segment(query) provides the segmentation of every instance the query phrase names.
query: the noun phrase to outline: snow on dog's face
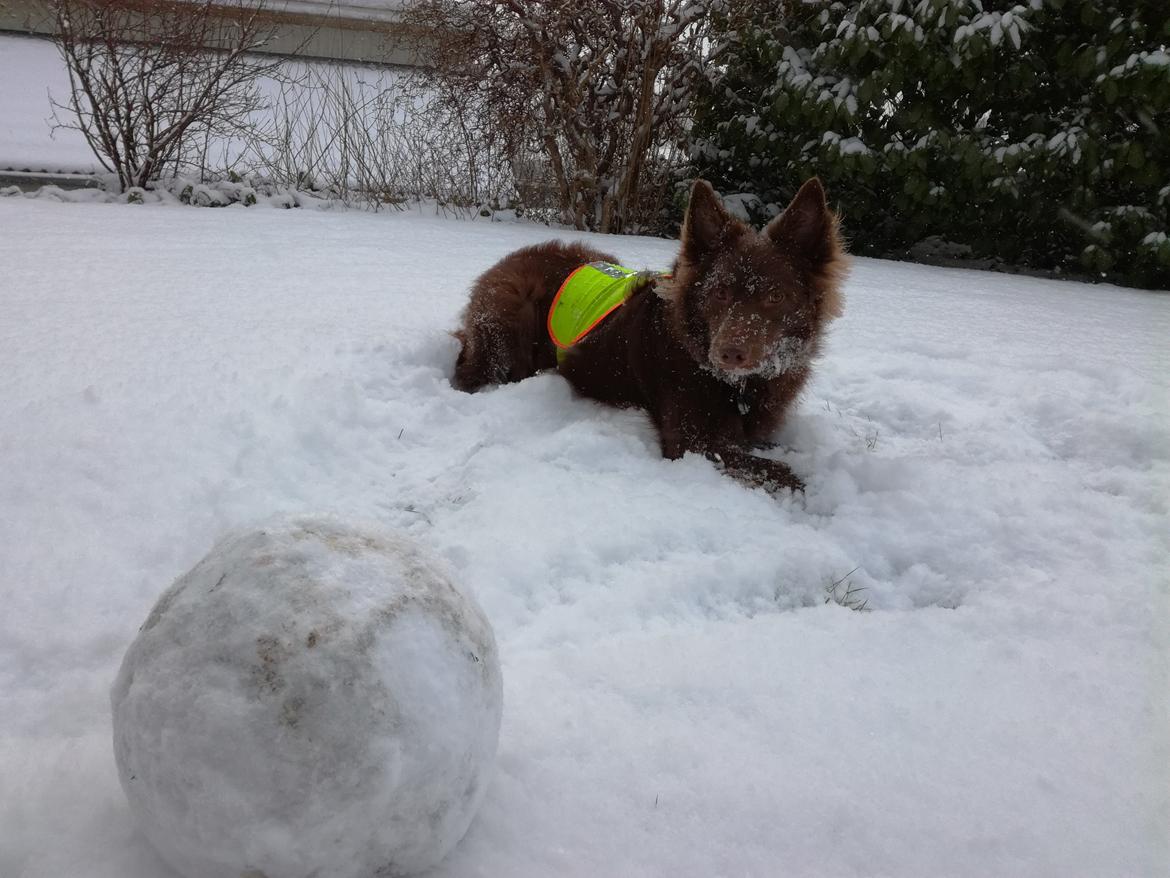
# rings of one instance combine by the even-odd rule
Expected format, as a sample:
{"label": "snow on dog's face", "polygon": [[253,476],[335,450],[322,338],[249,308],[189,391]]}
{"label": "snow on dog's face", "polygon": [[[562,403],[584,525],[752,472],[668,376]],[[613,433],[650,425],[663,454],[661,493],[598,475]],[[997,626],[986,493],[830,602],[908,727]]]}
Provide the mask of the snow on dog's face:
{"label": "snow on dog's face", "polygon": [[696,181],[683,230],[674,283],[666,294],[674,301],[684,342],[697,361],[723,378],[735,380],[754,375],[769,378],[803,368],[816,353],[821,327],[842,311],[838,283],[845,261],[838,236],[836,218],[827,207],[822,185],[814,178],[805,183],[785,211],[758,233],[726,212],[709,183]]}

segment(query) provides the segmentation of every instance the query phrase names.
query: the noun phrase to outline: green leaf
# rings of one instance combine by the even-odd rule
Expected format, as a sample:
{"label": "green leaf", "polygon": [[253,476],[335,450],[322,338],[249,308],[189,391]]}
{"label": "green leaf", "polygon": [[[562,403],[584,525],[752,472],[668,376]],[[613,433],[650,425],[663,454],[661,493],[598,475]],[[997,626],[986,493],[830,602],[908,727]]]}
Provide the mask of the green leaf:
{"label": "green leaf", "polygon": [[873,78],[867,78],[859,84],[857,91],[857,99],[862,108],[872,103],[877,90]]}

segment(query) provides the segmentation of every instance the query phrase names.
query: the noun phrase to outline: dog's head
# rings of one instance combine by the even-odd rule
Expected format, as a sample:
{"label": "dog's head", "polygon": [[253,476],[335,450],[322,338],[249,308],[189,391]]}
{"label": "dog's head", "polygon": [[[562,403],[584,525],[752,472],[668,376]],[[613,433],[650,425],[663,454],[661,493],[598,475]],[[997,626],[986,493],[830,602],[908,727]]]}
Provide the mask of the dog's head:
{"label": "dog's head", "polygon": [[821,182],[814,177],[804,184],[786,209],[759,233],[729,214],[708,182],[700,180],[694,184],[682,232],[680,252],[674,268],[674,280],[662,293],[673,302],[680,338],[700,364],[733,381],[752,374],[771,377],[806,366],[815,353],[823,324],[842,313],[840,286],[847,263],[838,233],[836,216],[828,208]]}

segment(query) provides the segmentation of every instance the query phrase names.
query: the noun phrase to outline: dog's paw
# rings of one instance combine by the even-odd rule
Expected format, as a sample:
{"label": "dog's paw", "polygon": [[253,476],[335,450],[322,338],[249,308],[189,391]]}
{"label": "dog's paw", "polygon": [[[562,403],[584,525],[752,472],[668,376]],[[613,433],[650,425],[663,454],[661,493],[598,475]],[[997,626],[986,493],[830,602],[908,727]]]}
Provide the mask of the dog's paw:
{"label": "dog's paw", "polygon": [[[779,493],[785,491],[790,491],[794,494],[804,495],[806,487],[804,482],[798,477],[785,465],[779,464],[778,468],[769,467],[759,484],[770,493]],[[773,461],[766,461],[775,464],[779,462]]]}
{"label": "dog's paw", "polygon": [[796,477],[792,477],[782,483],[771,483],[776,486],[770,491],[773,493],[778,493],[786,490],[791,492],[792,494],[804,497],[806,490],[806,486],[803,481]]}
{"label": "dog's paw", "polygon": [[709,452],[707,456],[725,473],[749,485],[762,488],[769,493],[778,493],[786,490],[796,493],[804,494],[805,484],[786,464],[781,461],[758,457],[739,450],[724,449],[717,452]]}

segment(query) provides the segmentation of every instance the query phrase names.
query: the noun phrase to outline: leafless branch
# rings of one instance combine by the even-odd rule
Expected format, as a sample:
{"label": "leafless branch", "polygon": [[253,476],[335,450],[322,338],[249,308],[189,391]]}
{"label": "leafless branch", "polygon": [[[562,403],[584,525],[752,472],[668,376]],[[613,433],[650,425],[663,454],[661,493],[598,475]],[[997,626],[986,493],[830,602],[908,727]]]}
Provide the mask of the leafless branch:
{"label": "leafless branch", "polygon": [[578,228],[614,232],[649,226],[659,215],[681,157],[692,93],[699,81],[708,41],[708,11],[723,0],[599,0],[586,4],[539,0],[418,0],[407,9],[406,20],[413,33],[430,35],[424,55],[430,70],[425,86],[441,105],[459,105],[459,116],[468,140],[501,148],[520,189],[531,187],[554,192],[563,219]]}
{"label": "leafless branch", "polygon": [[256,54],[273,38],[275,30],[261,3],[221,5],[210,0],[187,2],[151,2],[147,0],[50,0],[57,28],[55,40],[68,72],[71,92],[65,101],[53,101],[57,127],[79,130],[103,167],[116,174],[123,189],[153,182],[166,170],[194,164],[203,170],[206,151],[213,139],[237,136],[248,128],[265,102],[258,86],[262,79],[281,80],[281,58]]}

